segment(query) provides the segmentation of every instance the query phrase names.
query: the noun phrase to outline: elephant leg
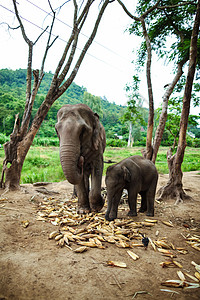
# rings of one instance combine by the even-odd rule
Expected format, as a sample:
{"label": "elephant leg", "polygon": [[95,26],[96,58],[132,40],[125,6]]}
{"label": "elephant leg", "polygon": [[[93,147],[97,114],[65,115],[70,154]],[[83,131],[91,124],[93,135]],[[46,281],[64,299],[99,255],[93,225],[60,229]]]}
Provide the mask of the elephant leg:
{"label": "elephant leg", "polygon": [[91,174],[87,173],[85,174],[84,175],[84,180],[85,188],[87,195],[88,199],[89,197],[89,175]]}
{"label": "elephant leg", "polygon": [[[89,176],[88,175],[84,175],[84,182],[87,195],[88,198],[89,196]],[[77,196],[78,198],[77,189],[75,185],[74,184],[73,194],[72,195],[72,199],[76,198]]]}
{"label": "elephant leg", "polygon": [[113,196],[115,197],[109,198],[109,194],[108,196],[109,200],[108,198],[108,206],[107,211],[105,215],[106,220],[111,221],[112,221],[117,218],[118,208],[120,201],[123,189],[120,191],[118,191],[116,195]]}
{"label": "elephant leg", "polygon": [[146,215],[149,216],[154,216],[154,205],[155,197],[157,182],[157,177],[155,177],[150,186],[146,194],[147,200],[147,211]]}
{"label": "elephant leg", "polygon": [[147,211],[147,202],[146,191],[142,191],[144,192],[140,192],[141,198],[141,206],[139,210],[139,212],[143,212],[142,213],[146,211]]}
{"label": "elephant leg", "polygon": [[78,196],[77,193],[76,186],[74,186],[73,190],[72,199],[76,198]]}
{"label": "elephant leg", "polygon": [[75,186],[77,191],[78,199],[78,210],[77,212],[81,214],[88,213],[90,212],[90,207],[88,195],[88,190],[86,189],[84,177],[79,184]]}
{"label": "elephant leg", "polygon": [[92,211],[96,212],[100,211],[103,207],[105,202],[102,196],[101,195],[101,185],[102,179],[103,165],[103,161],[101,158],[96,161],[91,173],[91,189],[89,193],[89,198],[90,206]]}
{"label": "elephant leg", "polygon": [[128,202],[130,210],[128,213],[128,216],[137,216],[137,192],[135,190],[129,189],[128,192]]}

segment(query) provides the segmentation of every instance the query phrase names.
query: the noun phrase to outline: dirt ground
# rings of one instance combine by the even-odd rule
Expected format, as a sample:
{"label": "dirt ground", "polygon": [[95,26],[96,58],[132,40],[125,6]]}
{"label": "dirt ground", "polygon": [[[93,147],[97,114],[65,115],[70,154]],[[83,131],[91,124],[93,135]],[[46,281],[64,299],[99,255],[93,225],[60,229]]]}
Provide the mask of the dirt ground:
{"label": "dirt ground", "polygon": [[[184,173],[183,181],[185,190],[194,200],[185,202],[175,206],[172,199],[155,203],[155,215],[152,219],[139,212],[138,217],[130,218],[126,217],[128,207],[125,200],[120,206],[117,221],[109,223],[104,221],[105,206],[100,214],[84,216],[77,215],[75,211],[76,200],[71,200],[72,186],[66,181],[59,183],[53,183],[43,186],[35,186],[31,184],[21,185],[21,190],[17,192],[9,192],[4,194],[4,190],[0,190],[0,233],[0,299],[24,299],[28,300],[47,299],[67,300],[86,299],[155,299],[200,299],[200,288],[168,287],[161,285],[168,280],[180,280],[176,271],[182,271],[185,277],[184,285],[196,282],[185,273],[194,276],[197,271],[191,261],[200,264],[200,177],[197,172]],[[151,239],[146,250],[141,242],[141,233]],[[158,188],[167,182],[168,175],[159,175]],[[169,247],[167,257],[160,250],[164,241]],[[110,266],[109,261],[125,263],[124,267]],[[131,251],[138,255],[137,260],[133,260],[127,251]],[[80,247],[88,251],[80,253],[73,251]],[[56,241],[53,234],[50,240],[49,236],[53,231],[58,231]],[[162,267],[161,262],[165,262],[172,267]],[[157,220],[157,223],[150,223],[147,219]],[[173,261],[179,263],[174,265]],[[83,248],[85,244],[88,248]]]}

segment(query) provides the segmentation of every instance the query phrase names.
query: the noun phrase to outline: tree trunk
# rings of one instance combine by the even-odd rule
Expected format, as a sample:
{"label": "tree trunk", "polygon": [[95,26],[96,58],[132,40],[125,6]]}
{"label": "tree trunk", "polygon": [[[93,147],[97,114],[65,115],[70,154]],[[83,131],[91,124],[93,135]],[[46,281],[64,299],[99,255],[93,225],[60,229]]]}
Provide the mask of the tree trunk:
{"label": "tree trunk", "polygon": [[169,180],[166,186],[162,188],[159,192],[161,196],[158,198],[176,197],[176,204],[181,201],[185,199],[190,197],[186,195],[183,189],[182,178],[182,173],[181,166],[183,161],[186,144],[186,136],[190,107],[192,88],[194,77],[196,65],[197,55],[197,42],[199,30],[200,22],[200,0],[198,0],[197,9],[193,29],[191,39],[189,64],[188,71],[184,93],[183,100],[183,106],[181,115],[180,126],[179,139],[178,146],[176,154],[172,156],[171,150],[168,152],[167,157],[169,169]]}
{"label": "tree trunk", "polygon": [[191,197],[186,194],[183,189],[182,179],[183,175],[182,171],[179,168],[176,163],[176,154],[172,156],[172,151],[170,148],[167,153],[167,159],[169,171],[169,179],[166,186],[161,187],[158,192],[157,194],[159,198],[157,199],[160,200],[171,198],[175,198],[176,200],[175,204],[184,200],[185,199],[191,199]]}
{"label": "tree trunk", "polygon": [[127,147],[132,147],[132,123],[130,120],[129,125],[129,135]]}
{"label": "tree trunk", "polygon": [[149,104],[149,108],[148,125],[147,129],[146,146],[146,150],[142,152],[143,156],[151,161],[153,153],[152,140],[153,133],[154,119],[154,106],[153,95],[151,79],[151,55],[152,57],[151,50],[151,43],[147,32],[144,18],[140,18],[143,29],[143,35],[145,39],[146,43],[147,51],[147,60],[146,73],[148,90]]}
{"label": "tree trunk", "polygon": [[[21,173],[24,161],[29,150],[32,144],[34,138],[39,128],[40,127],[34,128],[34,132],[30,130],[24,138],[21,137],[20,123],[18,114],[16,116],[15,123],[14,127],[13,132],[10,137],[10,141],[5,143],[4,146],[5,158],[3,163],[3,167],[0,186],[1,188],[5,187],[7,191],[8,190],[12,190],[19,189],[20,185],[20,183]],[[5,183],[3,182],[4,180],[4,174],[5,176]]]}
{"label": "tree trunk", "polygon": [[167,118],[168,101],[176,85],[183,73],[182,68],[185,63],[187,59],[184,60],[179,63],[178,64],[178,69],[176,74],[171,84],[169,84],[167,89],[163,97],[162,107],[162,111],[159,120],[159,124],[156,131],[153,146],[153,154],[152,159],[153,163],[155,163],[157,156],[158,151],[160,146],[163,135],[164,130]]}

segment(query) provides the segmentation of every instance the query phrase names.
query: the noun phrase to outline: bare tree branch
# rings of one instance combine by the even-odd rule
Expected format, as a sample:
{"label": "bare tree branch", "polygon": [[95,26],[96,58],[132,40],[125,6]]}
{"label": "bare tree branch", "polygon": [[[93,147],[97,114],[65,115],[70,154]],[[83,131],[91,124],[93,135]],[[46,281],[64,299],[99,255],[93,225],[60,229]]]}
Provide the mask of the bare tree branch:
{"label": "bare tree branch", "polygon": [[150,13],[156,8],[157,8],[158,4],[162,1],[160,0],[159,0],[151,7],[139,17],[136,17],[131,14],[126,7],[121,1],[122,0],[117,0],[117,1],[122,7],[128,16],[137,21],[140,21],[141,18],[146,18],[146,16]]}
{"label": "bare tree branch", "polygon": [[126,14],[131,18],[137,21],[139,21],[139,18],[134,16],[131,14],[123,3],[123,2],[120,1],[122,0],[117,0],[117,1],[122,7]]}
{"label": "bare tree branch", "polygon": [[72,0],[69,0],[65,1],[62,5],[55,9],[56,12],[57,10],[60,11],[63,6],[67,3],[71,1]]}
{"label": "bare tree branch", "polygon": [[[53,77],[49,90],[45,98],[34,117],[33,122],[29,128],[31,114],[34,101],[44,74],[43,70],[46,57],[48,51],[55,41],[57,37],[51,42],[52,30],[54,24],[55,14],[51,5],[50,0],[48,0],[51,9],[53,13],[53,17],[43,60],[41,70],[34,70],[33,73],[34,78],[32,92],[31,91],[31,75],[32,67],[33,47],[40,37],[47,29],[44,30],[36,40],[35,43],[29,40],[26,34],[22,23],[23,17],[19,16],[16,0],[12,0],[15,8],[15,13],[18,19],[24,40],[29,44],[29,49],[27,77],[27,85],[29,88],[30,93],[26,100],[25,108],[21,128],[19,123],[17,121],[18,129],[15,127],[16,136],[11,137],[10,141],[6,143],[4,151],[8,154],[4,163],[1,181],[0,184],[3,185],[3,178],[5,172],[5,187],[9,189],[15,189],[19,187],[21,173],[24,161],[36,134],[38,131],[44,119],[55,100],[63,94],[72,82],[76,75],[87,51],[94,39],[103,14],[108,4],[115,0],[104,0],[101,3],[101,7],[92,30],[92,32],[87,41],[80,55],[75,63],[75,66],[69,74],[68,79],[63,83],[58,84],[58,76],[64,64],[71,64],[69,57],[67,62],[65,62],[71,46],[71,54],[75,54],[77,47],[78,36],[88,15],[89,9],[95,0],[86,0],[86,7],[82,8],[82,12],[78,19],[78,8],[76,0],[73,0],[75,9],[74,18],[74,25],[66,46]],[[8,161],[12,164],[8,169],[6,165]]]}
{"label": "bare tree branch", "polygon": [[[21,28],[22,35],[29,48],[28,55],[27,77],[26,99],[26,101],[24,113],[22,120],[21,129],[21,133],[22,137],[25,135],[28,129],[29,124],[32,110],[34,101],[41,82],[44,75],[44,65],[47,55],[49,48],[53,45],[54,41],[55,43],[56,37],[50,45],[50,40],[54,23],[55,18],[55,14],[53,10],[52,9],[53,14],[53,18],[51,26],[47,43],[45,51],[42,62],[40,74],[38,70],[37,70],[33,72],[34,78],[33,90],[31,92],[32,72],[32,65],[33,51],[33,47],[38,41],[41,36],[47,31],[48,27],[44,30],[42,32],[34,42],[31,41],[26,34],[23,24],[19,15],[18,9],[16,4],[16,0],[13,0],[13,2],[15,13]],[[48,0],[51,10],[52,8],[50,1]]]}
{"label": "bare tree branch", "polygon": [[[60,85],[64,79],[66,75],[69,70],[73,60],[77,45],[78,41],[78,36],[85,21],[87,17],[89,10],[89,9],[94,1],[95,0],[88,0],[83,10],[84,14],[83,12],[77,21],[77,16],[78,8],[75,0],[74,1],[74,12],[73,31],[74,33],[73,38],[73,42],[71,52],[69,56],[69,58],[61,74],[58,79],[58,84]],[[80,24],[80,26],[78,29],[78,24]],[[63,63],[64,65],[64,62]]]}
{"label": "bare tree branch", "polygon": [[[49,0],[48,1],[49,5],[53,14],[53,17],[51,25],[49,34],[48,39],[46,46],[45,52],[43,57],[40,73],[43,78],[44,66],[47,55],[48,51],[49,50],[51,46],[50,45],[50,41],[51,37],[54,24],[55,18],[55,13],[53,9]],[[57,36],[55,39],[51,45],[54,43],[57,38]],[[39,81],[39,85],[41,82],[42,81]]]}
{"label": "bare tree branch", "polygon": [[20,25],[20,26],[22,33],[24,39],[28,45],[31,43],[32,43],[28,38],[25,32],[25,30],[23,24],[19,15],[16,3],[16,0],[13,0],[13,3],[15,11],[16,16]]}
{"label": "bare tree branch", "polygon": [[95,24],[94,28],[91,34],[82,51],[78,59],[76,64],[66,82],[59,88],[58,95],[56,98],[60,97],[62,95],[72,82],[76,75],[78,71],[82,61],[89,47],[94,39],[100,22],[103,14],[107,6],[110,2],[109,0],[105,0],[99,12],[98,17]]}
{"label": "bare tree branch", "polygon": [[0,26],[3,25],[7,25],[8,27],[8,29],[15,30],[20,28],[20,25],[16,27],[11,27],[8,23],[4,22],[2,22],[1,21]]}
{"label": "bare tree branch", "polygon": [[33,44],[34,45],[38,42],[39,38],[46,32],[49,27],[48,25],[43,31],[37,38]]}

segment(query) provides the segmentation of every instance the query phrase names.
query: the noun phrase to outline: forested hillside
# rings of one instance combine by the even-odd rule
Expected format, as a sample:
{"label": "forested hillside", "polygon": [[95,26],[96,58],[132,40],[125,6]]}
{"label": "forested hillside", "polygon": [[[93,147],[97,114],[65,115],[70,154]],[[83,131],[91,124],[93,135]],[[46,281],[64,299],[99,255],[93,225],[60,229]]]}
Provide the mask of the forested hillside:
{"label": "forested hillside", "polygon": [[[127,108],[108,101],[105,97],[101,98],[90,94],[85,87],[81,87],[73,82],[65,93],[54,103],[43,122],[41,127],[34,140],[34,144],[43,145],[58,145],[59,144],[55,129],[55,124],[57,121],[57,113],[61,106],[65,104],[85,103],[89,105],[94,111],[98,113],[106,131],[107,143],[108,146],[127,146],[129,131],[129,121],[127,120],[124,122],[127,110]],[[5,143],[12,132],[15,119],[15,115],[19,113],[20,119],[22,118],[24,110],[26,95],[26,70],[20,69],[15,71],[6,69],[0,70],[0,144]],[[171,146],[177,141],[179,128],[180,116],[178,116],[177,110],[181,105],[170,100],[169,105],[168,119],[162,141],[162,146]],[[142,115],[144,122],[141,122],[140,119],[134,121],[133,132],[134,137],[133,144],[145,146],[146,142],[146,135],[148,116],[148,109],[139,106],[138,109]],[[32,115],[33,117],[44,99],[48,91],[53,74],[49,72],[45,74],[38,94],[35,99]],[[191,122],[189,121],[188,129],[194,136],[187,136],[187,145],[192,146],[199,147],[199,143],[200,130],[194,120]],[[155,111],[154,125],[155,123],[155,130],[158,123],[159,113],[159,109]],[[117,136],[122,136],[124,139],[116,139]]]}
{"label": "forested hillside", "polygon": [[[15,118],[15,114],[19,113],[20,117],[22,117],[25,103],[26,87],[26,69],[11,70],[7,69],[2,69],[0,72],[0,132],[8,136],[12,133]],[[81,87],[74,83],[73,82],[68,89],[54,104],[50,110],[37,135],[36,138],[41,137],[56,137],[55,129],[54,128],[56,121],[57,112],[62,105],[67,104],[83,103],[84,91],[85,93],[87,88]],[[105,127],[106,133],[108,138],[114,138],[115,134],[123,135],[128,133],[128,128],[122,124],[120,119],[124,111],[124,107],[111,103],[105,98],[101,99],[101,121]],[[34,115],[42,102],[49,88],[53,74],[49,72],[50,73],[46,73],[43,80],[34,104],[32,115]]]}

